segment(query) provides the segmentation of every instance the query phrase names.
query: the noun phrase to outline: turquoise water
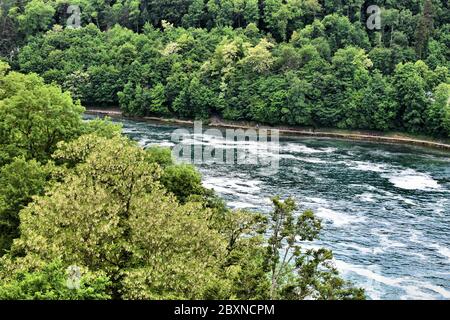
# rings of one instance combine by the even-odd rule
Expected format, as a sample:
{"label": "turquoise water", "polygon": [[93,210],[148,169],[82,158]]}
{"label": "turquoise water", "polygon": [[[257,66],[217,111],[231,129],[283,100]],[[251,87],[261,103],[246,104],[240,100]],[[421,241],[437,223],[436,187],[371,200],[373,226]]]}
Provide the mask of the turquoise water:
{"label": "turquoise water", "polygon": [[[275,175],[267,175],[266,167],[257,165],[234,165],[204,164],[197,165],[203,176],[204,185],[217,191],[231,208],[244,208],[266,212],[271,209],[269,197],[276,194],[294,197],[303,209],[310,208],[323,220],[324,227],[320,240],[307,246],[324,246],[334,251],[336,265],[344,277],[365,288],[371,299],[450,299],[450,154],[417,147],[322,139],[283,137],[280,139],[279,170]],[[125,133],[143,146],[160,145],[172,147],[171,134],[178,127],[121,119]],[[214,145],[214,140],[206,138],[204,144]]]}

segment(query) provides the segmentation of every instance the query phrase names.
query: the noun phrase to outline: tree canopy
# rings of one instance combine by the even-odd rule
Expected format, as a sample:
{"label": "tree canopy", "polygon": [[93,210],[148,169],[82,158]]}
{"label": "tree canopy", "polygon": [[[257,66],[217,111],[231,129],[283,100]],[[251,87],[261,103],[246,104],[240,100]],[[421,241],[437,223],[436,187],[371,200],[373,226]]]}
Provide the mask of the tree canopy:
{"label": "tree canopy", "polygon": [[[81,7],[81,28],[66,27],[68,1],[10,1],[3,3],[2,18],[4,27],[1,53],[17,70],[39,73],[47,83],[56,82],[87,106],[120,106],[125,114],[204,119],[217,114],[228,120],[248,120],[277,125],[318,126],[350,129],[395,130],[448,137],[450,131],[440,112],[432,112],[435,90],[441,84],[449,84],[450,55],[448,2],[439,0],[377,1],[373,3],[381,8],[381,28],[372,30],[365,26],[369,18],[364,1],[279,0],[141,1],[114,1],[102,2],[83,0],[69,2]],[[415,63],[425,72],[411,70]],[[433,123],[441,123],[441,129],[435,130]]]}

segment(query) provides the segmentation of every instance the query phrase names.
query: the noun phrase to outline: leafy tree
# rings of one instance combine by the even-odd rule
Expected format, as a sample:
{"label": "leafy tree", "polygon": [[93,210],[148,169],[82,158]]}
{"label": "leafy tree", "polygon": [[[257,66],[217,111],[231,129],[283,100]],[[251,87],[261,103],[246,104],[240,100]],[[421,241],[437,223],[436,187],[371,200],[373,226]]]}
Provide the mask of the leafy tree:
{"label": "leafy tree", "polygon": [[425,0],[423,10],[422,16],[420,17],[416,34],[416,51],[419,58],[423,58],[424,56],[425,49],[428,43],[429,38],[432,32],[433,26],[433,18],[434,12],[432,0]]}
{"label": "leafy tree", "polygon": [[367,107],[362,105],[363,91],[370,77],[369,70],[372,66],[372,62],[368,57],[364,50],[354,47],[346,47],[348,48],[338,50],[332,58],[332,64],[333,72],[325,78],[325,86],[330,88],[326,91],[325,104],[319,112],[319,115],[325,119],[322,121],[331,127],[336,122],[338,127],[345,128],[359,128],[363,127],[361,120],[361,109]]}
{"label": "leafy tree", "polygon": [[396,68],[394,75],[394,84],[396,92],[396,97],[399,108],[399,112],[396,120],[403,124],[408,131],[415,132],[420,132],[423,130],[425,122],[425,113],[429,101],[426,95],[424,78],[423,79],[418,71],[412,63],[408,63],[404,64],[399,64]]}
{"label": "leafy tree", "polygon": [[331,48],[332,52],[334,52],[347,46],[356,46],[365,49],[369,47],[369,43],[367,35],[363,30],[361,25],[356,23],[352,24],[348,18],[346,17],[335,14],[324,17],[322,21],[325,31],[326,36]]}
{"label": "leafy tree", "polygon": [[111,283],[107,277],[100,272],[95,273],[85,270],[80,274],[79,287],[72,288],[68,285],[69,275],[61,260],[56,259],[48,263],[42,263],[39,267],[22,270],[16,270],[13,276],[0,284],[0,299],[5,300],[82,300],[87,299],[91,300],[110,299],[111,297],[108,293],[108,289]]}
{"label": "leafy tree", "polygon": [[148,162],[152,163],[156,163],[162,167],[163,168],[173,165],[172,154],[170,149],[156,146],[146,149],[146,158]]}
{"label": "leafy tree", "polygon": [[160,166],[146,162],[146,152],[125,138],[119,137],[108,139],[88,135],[68,144],[62,144],[55,157],[75,165],[61,183],[57,183],[49,189],[45,196],[39,197],[21,213],[21,238],[15,242],[12,253],[20,251],[50,259],[61,257],[65,264],[76,265],[105,272],[114,284],[112,291],[113,297],[149,299],[154,298],[197,298],[206,297],[209,291],[221,288],[221,277],[219,271],[220,261],[225,249],[219,233],[206,227],[206,218],[210,213],[197,203],[188,203],[180,205],[160,188],[157,181],[161,173]]}
{"label": "leafy tree", "polygon": [[10,12],[17,20],[19,25],[18,30],[28,35],[32,35],[38,32],[46,31],[50,28],[55,10],[51,4],[42,0],[31,0],[25,5],[23,13],[16,13],[14,9]]}
{"label": "leafy tree", "polygon": [[432,132],[437,135],[450,136],[450,84],[443,83],[437,86],[433,94],[433,102],[429,107],[427,111],[427,121],[430,132]]}
{"label": "leafy tree", "polygon": [[264,3],[264,14],[263,18],[267,28],[276,38],[282,40],[286,40],[292,31],[301,26],[298,23],[302,14],[301,7],[299,4],[299,1],[293,0],[284,1],[278,0],[265,0]]}
{"label": "leafy tree", "polygon": [[147,10],[149,14],[150,21],[154,24],[159,24],[162,20],[166,20],[174,24],[178,24],[181,23],[183,16],[187,13],[189,8],[193,1],[191,0],[147,0],[146,2]]}
{"label": "leafy tree", "polygon": [[373,129],[383,131],[387,131],[393,129],[395,126],[395,122],[398,111],[398,106],[395,99],[395,92],[393,86],[386,77],[383,77],[381,73],[375,72],[371,77],[367,86],[363,90],[363,98],[360,110],[360,122],[359,127],[364,128]]}
{"label": "leafy tree", "polygon": [[382,72],[382,74],[388,75],[392,74],[395,68],[394,62],[393,59],[393,51],[391,48],[379,47],[375,47],[369,52],[369,56],[374,65],[374,69],[377,69]]}
{"label": "leafy tree", "polygon": [[161,183],[168,191],[173,193],[177,198],[181,202],[185,202],[190,195],[194,195],[203,193],[204,189],[201,183],[201,176],[195,168],[191,165],[172,165],[166,167],[161,177]]}
{"label": "leafy tree", "polygon": [[5,75],[0,74],[0,135],[1,139],[0,143],[2,149],[0,163],[4,163],[16,156],[23,156],[28,159],[34,158],[38,160],[46,160],[54,150],[58,141],[67,140],[78,135],[82,124],[81,115],[84,109],[78,103],[74,103],[68,93],[63,93],[59,87],[52,85],[45,85],[40,77],[33,74],[27,75],[11,72]]}
{"label": "leafy tree", "polygon": [[32,196],[42,194],[46,185],[51,169],[41,165],[35,160],[26,161],[24,158],[16,158],[10,163],[0,168],[0,255],[10,248],[13,239],[19,237],[19,220],[18,213],[23,208],[32,200]]}
{"label": "leafy tree", "polygon": [[244,27],[250,23],[258,23],[259,15],[258,0],[209,0],[207,3],[207,8],[208,12],[211,16],[211,24],[218,26],[225,26]]}
{"label": "leafy tree", "polygon": [[175,100],[173,104],[173,108],[175,112],[177,112],[179,116],[184,117],[203,119],[208,118],[210,110],[214,110],[216,106],[215,102],[216,98],[214,94],[210,88],[201,82],[198,78],[194,76],[190,81],[188,86],[182,90]]}
{"label": "leafy tree", "polygon": [[237,299],[269,299],[270,287],[270,280],[268,276],[268,270],[265,262],[266,256],[265,241],[264,234],[266,229],[267,221],[266,217],[261,214],[238,210],[230,212],[226,215],[221,227],[227,240],[227,253],[225,263],[226,269],[230,276]]}
{"label": "leafy tree", "polygon": [[205,5],[204,0],[193,0],[191,5],[189,6],[188,11],[183,17],[182,20],[182,24],[186,27],[198,27],[202,26],[205,22],[206,18],[206,9]]}
{"label": "leafy tree", "polygon": [[260,73],[264,73],[269,71],[274,61],[269,49],[275,46],[269,42],[265,39],[262,39],[255,47],[249,48],[247,53],[245,57],[240,61],[244,67],[248,66],[251,72]]}
{"label": "leafy tree", "polygon": [[[271,280],[270,295],[271,299],[304,299],[308,298],[321,299],[364,299],[364,291],[355,287],[339,278],[338,273],[332,262],[332,253],[325,249],[303,249],[300,243],[317,239],[321,226],[320,220],[314,217],[313,212],[309,210],[302,213],[296,218],[293,213],[297,208],[295,203],[291,197],[282,202],[279,197],[273,197],[272,201],[274,205],[274,211],[270,213],[270,218],[268,226],[268,244],[266,256],[266,262],[270,271]],[[290,279],[292,269],[296,275]]]}

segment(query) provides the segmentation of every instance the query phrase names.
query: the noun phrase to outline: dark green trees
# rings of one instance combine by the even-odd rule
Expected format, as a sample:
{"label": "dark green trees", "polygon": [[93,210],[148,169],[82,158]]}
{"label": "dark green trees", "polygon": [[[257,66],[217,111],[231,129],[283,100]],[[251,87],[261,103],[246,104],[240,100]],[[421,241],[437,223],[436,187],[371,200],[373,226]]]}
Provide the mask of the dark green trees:
{"label": "dark green trees", "polygon": [[[32,39],[19,51],[18,62],[23,71],[40,73],[47,82],[56,82],[84,104],[90,106],[120,106],[125,113],[131,115],[206,119],[212,115],[231,120],[248,120],[275,125],[289,125],[378,130],[405,130],[410,132],[446,135],[445,131],[432,129],[428,118],[436,87],[449,82],[448,23],[444,13],[446,6],[438,1],[425,1],[422,7],[418,2],[386,5],[383,15],[383,28],[378,33],[365,30],[365,16],[358,13],[359,0],[345,5],[340,2],[296,1],[272,1],[261,3],[254,1],[185,1],[180,11],[174,12],[172,4],[164,3],[121,1],[115,6],[82,0],[84,27],[75,30],[57,26],[45,34]],[[142,18],[151,16],[154,25],[143,25]],[[420,57],[424,62],[413,68]],[[117,22],[126,28],[113,24]]]}

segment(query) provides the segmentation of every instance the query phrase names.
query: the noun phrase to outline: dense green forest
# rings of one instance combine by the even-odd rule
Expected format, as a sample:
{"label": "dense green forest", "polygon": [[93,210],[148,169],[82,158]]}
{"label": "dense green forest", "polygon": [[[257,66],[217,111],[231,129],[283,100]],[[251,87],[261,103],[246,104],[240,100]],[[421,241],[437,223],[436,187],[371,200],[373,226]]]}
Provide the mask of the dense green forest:
{"label": "dense green forest", "polygon": [[[333,254],[327,249],[303,249],[302,243],[317,239],[322,223],[308,210],[296,215],[298,208],[292,199],[272,198],[274,211],[268,215],[228,209],[221,200],[201,184],[201,177],[193,166],[173,163],[170,149],[155,147],[145,150],[121,134],[121,128],[106,120],[82,121],[83,108],[58,86],[45,84],[37,74],[26,75],[8,70],[8,64],[0,63],[0,299],[281,299],[364,299],[364,291],[341,279],[332,262]],[[70,269],[78,272],[79,278],[70,281]]]}
{"label": "dense green forest", "polygon": [[[96,1],[92,0],[5,1],[2,6],[0,51],[15,70],[39,73],[47,83],[57,83],[87,106],[119,106],[126,114],[208,119],[212,114],[230,120],[249,120],[268,124],[379,130],[396,130],[447,137],[450,133],[449,79],[450,57],[450,8],[447,0],[374,0],[370,1],[356,0],[148,0]],[[66,28],[68,4],[79,4],[81,12],[81,28]],[[380,30],[367,27],[369,5],[377,5],[382,9]]]}

